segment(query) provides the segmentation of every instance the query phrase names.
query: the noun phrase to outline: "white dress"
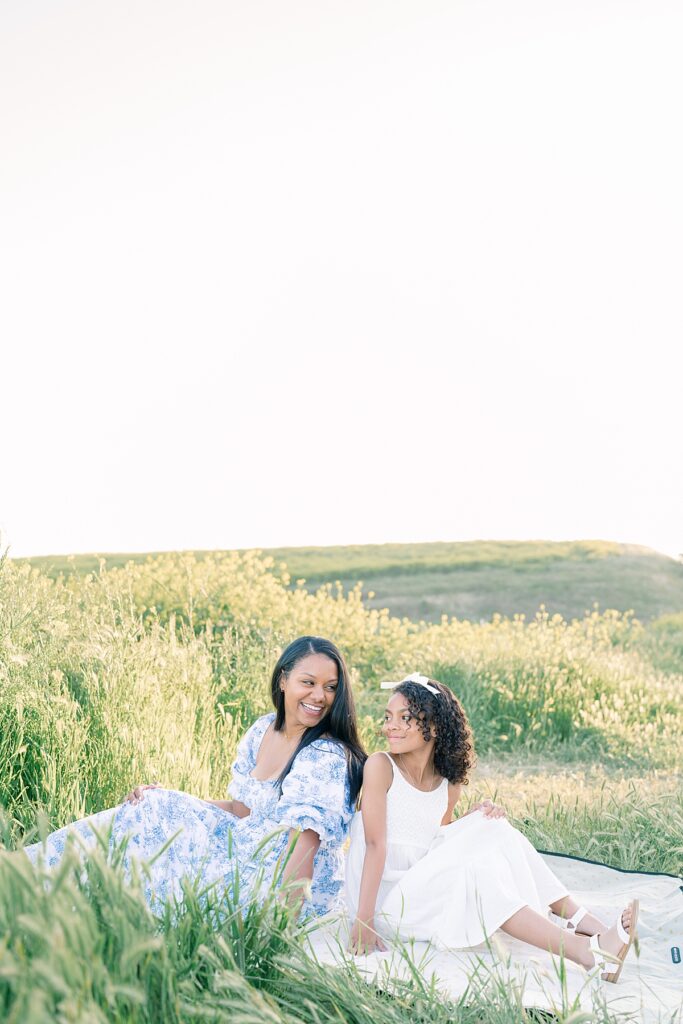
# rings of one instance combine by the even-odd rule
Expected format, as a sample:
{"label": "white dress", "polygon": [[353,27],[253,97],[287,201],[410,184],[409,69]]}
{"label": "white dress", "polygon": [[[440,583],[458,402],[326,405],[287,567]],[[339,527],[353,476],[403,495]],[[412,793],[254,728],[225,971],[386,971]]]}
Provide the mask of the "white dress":
{"label": "white dress", "polygon": [[[408,782],[387,753],[392,766],[393,780],[387,794],[386,862],[377,897],[374,922],[378,932],[389,938],[398,935],[402,940],[430,941],[441,948],[462,949],[479,945],[522,907],[528,906],[547,917],[550,904],[568,895],[567,888],[552,872],[528,840],[505,819],[487,819],[479,810],[445,826],[440,826],[448,804],[448,780],[431,792],[420,791]],[[362,815],[357,811],[351,825],[351,842],[345,869],[345,895],[351,922],[356,916],[365,849]]]}

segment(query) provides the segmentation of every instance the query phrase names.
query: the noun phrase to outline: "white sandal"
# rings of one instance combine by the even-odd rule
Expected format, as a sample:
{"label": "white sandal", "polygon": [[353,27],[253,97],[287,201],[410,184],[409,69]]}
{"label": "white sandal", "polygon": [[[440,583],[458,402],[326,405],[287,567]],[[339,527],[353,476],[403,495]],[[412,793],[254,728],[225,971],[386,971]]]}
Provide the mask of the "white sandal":
{"label": "white sandal", "polygon": [[[602,980],[615,984],[620,975],[627,954],[636,937],[636,927],[639,911],[639,899],[634,899],[629,905],[631,912],[631,920],[628,933],[623,927],[622,922],[623,911],[619,916],[616,923],[618,937],[622,941],[622,946],[616,955],[603,950],[599,943],[599,935],[590,936],[589,943],[590,949],[594,956],[595,966],[600,968]],[[615,969],[610,969],[611,965],[617,965]]]}
{"label": "white sandal", "polygon": [[585,916],[586,916],[590,913],[584,906],[580,906],[572,916],[566,919],[560,918],[563,927],[568,930],[572,930],[579,934],[578,930],[578,926]]}

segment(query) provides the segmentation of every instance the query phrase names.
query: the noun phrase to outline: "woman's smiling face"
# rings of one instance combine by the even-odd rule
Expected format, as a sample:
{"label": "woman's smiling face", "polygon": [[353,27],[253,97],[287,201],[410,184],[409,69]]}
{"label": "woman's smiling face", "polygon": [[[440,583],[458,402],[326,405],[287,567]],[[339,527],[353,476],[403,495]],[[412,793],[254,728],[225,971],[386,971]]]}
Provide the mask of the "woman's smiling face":
{"label": "woman's smiling face", "polygon": [[337,666],[332,659],[323,654],[312,653],[300,659],[293,667],[287,676],[283,676],[280,685],[284,694],[285,728],[289,730],[297,726],[309,728],[315,725],[327,715],[333,704],[339,683]]}

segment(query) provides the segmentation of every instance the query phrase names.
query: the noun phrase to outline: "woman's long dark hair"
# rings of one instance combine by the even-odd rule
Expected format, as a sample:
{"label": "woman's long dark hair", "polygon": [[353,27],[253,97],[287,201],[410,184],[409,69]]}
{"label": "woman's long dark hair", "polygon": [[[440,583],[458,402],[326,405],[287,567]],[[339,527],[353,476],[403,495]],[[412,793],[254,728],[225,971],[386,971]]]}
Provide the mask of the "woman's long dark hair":
{"label": "woman's long dark hair", "polygon": [[274,668],[271,681],[271,694],[276,713],[274,728],[277,732],[283,730],[285,719],[285,697],[280,685],[282,676],[287,676],[300,660],[313,653],[321,654],[331,659],[337,666],[338,681],[333,704],[322,720],[304,732],[295,750],[278,779],[280,787],[290,771],[297,756],[303,749],[324,735],[340,742],[345,748],[350,789],[350,801],[353,806],[361,788],[364,763],[367,757],[358,736],[356,712],[345,659],[334,643],[319,636],[302,636],[290,643],[282,653]]}

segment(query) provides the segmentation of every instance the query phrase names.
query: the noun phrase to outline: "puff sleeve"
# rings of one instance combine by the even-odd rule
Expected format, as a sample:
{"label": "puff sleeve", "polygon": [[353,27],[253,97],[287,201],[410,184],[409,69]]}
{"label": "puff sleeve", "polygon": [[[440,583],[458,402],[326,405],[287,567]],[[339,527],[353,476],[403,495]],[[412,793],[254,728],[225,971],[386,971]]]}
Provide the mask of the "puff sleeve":
{"label": "puff sleeve", "polygon": [[311,744],[298,755],[282,786],[282,793],[274,814],[278,824],[301,830],[311,829],[319,835],[322,844],[341,845],[346,837],[352,813],[349,801],[349,785],[346,756],[343,747],[338,742],[321,739]]}

